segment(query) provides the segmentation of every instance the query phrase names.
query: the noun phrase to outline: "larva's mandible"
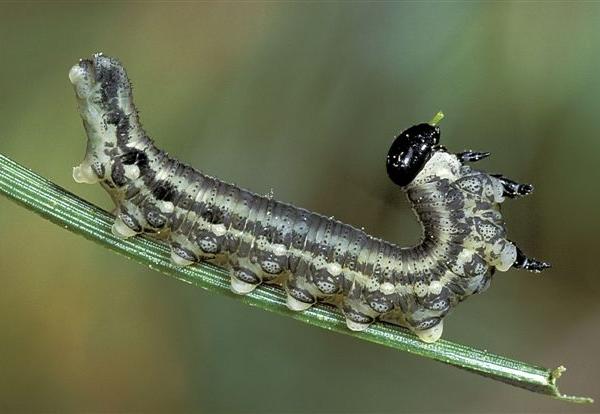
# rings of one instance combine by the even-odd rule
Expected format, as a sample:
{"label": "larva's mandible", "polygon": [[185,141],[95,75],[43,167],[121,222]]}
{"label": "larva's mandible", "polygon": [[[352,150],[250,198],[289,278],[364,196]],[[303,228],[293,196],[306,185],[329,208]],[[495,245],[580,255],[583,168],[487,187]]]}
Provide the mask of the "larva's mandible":
{"label": "larva's mandible", "polygon": [[415,247],[402,248],[333,219],[247,191],[204,174],[172,158],[156,147],[141,127],[132,98],[131,86],[123,66],[115,59],[99,54],[88,60],[82,60],[70,70],[69,77],[74,87],[88,140],[85,159],[73,172],[74,180],[83,183],[101,183],[117,205],[117,215],[113,228],[115,236],[129,237],[142,233],[159,235],[168,240],[174,262],[180,266],[206,260],[228,267],[231,273],[231,288],[235,293],[246,294],[262,283],[280,283],[286,288],[290,309],[304,311],[319,300],[337,304],[346,317],[348,328],[361,331],[378,319],[408,327],[424,341],[433,342],[441,336],[444,316],[459,302],[487,287],[494,270],[505,271],[512,267],[539,272],[550,265],[526,257],[507,237],[499,205],[505,198],[525,195],[533,191],[531,186],[473,169],[465,164],[483,158],[490,154],[470,151],[453,155],[439,144],[440,132],[436,125],[420,124],[403,131],[393,142],[387,158],[387,172],[391,179],[404,190],[423,226],[423,241]]}

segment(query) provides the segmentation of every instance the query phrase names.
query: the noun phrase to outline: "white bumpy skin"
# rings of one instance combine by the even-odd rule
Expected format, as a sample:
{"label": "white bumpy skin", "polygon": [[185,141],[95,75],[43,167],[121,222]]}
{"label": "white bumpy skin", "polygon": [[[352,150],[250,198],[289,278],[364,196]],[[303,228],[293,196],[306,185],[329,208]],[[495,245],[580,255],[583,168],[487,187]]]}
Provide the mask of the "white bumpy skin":
{"label": "white bumpy skin", "polygon": [[442,334],[444,316],[460,301],[488,287],[493,270],[506,271],[515,261],[517,249],[508,239],[498,205],[503,201],[501,182],[490,175],[463,165],[456,156],[445,152],[436,152],[415,179],[404,189],[423,227],[423,239],[417,247],[404,248],[369,235],[361,230],[333,219],[247,191],[204,174],[172,158],[157,148],[142,128],[133,102],[129,80],[122,65],[115,59],[99,54],[82,61],[70,70],[69,77],[74,87],[87,138],[86,158],[72,171],[75,182],[100,183],[116,203],[116,215],[113,234],[125,238],[144,233],[163,238],[171,247],[171,256],[175,264],[185,266],[204,260],[228,267],[231,273],[231,289],[238,294],[247,294],[263,282],[283,285],[287,293],[287,303],[290,309],[303,312],[319,300],[337,304],[346,317],[348,328],[359,331],[366,329],[377,319],[408,327],[426,342],[435,342]]}

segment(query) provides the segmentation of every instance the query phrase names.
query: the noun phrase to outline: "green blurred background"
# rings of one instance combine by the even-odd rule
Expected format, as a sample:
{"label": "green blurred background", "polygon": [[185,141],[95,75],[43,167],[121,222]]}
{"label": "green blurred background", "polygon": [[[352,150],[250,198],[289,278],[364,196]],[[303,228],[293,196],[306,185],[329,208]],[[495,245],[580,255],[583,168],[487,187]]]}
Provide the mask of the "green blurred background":
{"label": "green blurred background", "polygon": [[[182,3],[0,4],[0,151],[85,198],[109,209],[109,200],[99,186],[75,185],[70,170],[84,157],[85,137],[67,74],[69,66],[99,50],[122,59],[130,74],[144,125],[162,148],[207,172],[260,193],[274,191],[277,198],[362,226],[374,234],[405,245],[419,239],[419,228],[401,192],[386,179],[383,160],[395,132],[430,118],[441,108],[447,116],[442,125],[442,142],[454,151],[470,148],[494,153],[480,167],[537,185],[534,196],[504,204],[510,235],[531,255],[550,260],[555,268],[541,276],[515,271],[497,275],[489,291],[464,302],[446,321],[445,338],[545,366],[566,365],[570,370],[561,381],[563,391],[599,397],[598,327],[600,320],[598,270],[599,140],[600,7],[598,3],[285,3]],[[216,296],[160,275],[59,228],[0,197],[0,411],[5,412],[460,412],[595,412],[597,406],[573,406],[497,383],[444,365],[317,329]]]}

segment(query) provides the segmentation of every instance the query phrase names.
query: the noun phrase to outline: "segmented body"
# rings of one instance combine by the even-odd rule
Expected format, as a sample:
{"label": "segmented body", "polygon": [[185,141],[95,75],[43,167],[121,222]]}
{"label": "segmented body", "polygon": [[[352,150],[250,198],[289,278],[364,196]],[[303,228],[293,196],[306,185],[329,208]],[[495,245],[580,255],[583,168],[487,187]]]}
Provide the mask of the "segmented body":
{"label": "segmented body", "polygon": [[487,287],[493,270],[506,271],[516,260],[516,247],[508,240],[499,207],[504,198],[502,184],[494,177],[464,165],[453,155],[446,152],[436,152],[415,179],[405,189],[409,200],[423,226],[423,238],[419,245],[407,249],[371,236],[356,228],[327,217],[247,191],[204,174],[176,160],[157,148],[141,128],[132,99],[129,81],[122,66],[113,59],[96,54],[93,61],[83,61],[71,70],[70,75],[78,97],[80,110],[88,136],[88,145],[85,160],[73,172],[78,182],[100,182],[113,198],[117,208],[117,218],[113,230],[118,236],[127,237],[141,233],[157,234],[169,240],[174,262],[184,266],[204,259],[231,268],[232,289],[241,294],[248,292],[261,283],[281,283],[288,293],[288,305],[294,310],[304,310],[317,301],[327,301],[339,304],[351,329],[362,330],[377,318],[409,327],[424,340],[435,341],[441,333],[442,318],[461,300]]}

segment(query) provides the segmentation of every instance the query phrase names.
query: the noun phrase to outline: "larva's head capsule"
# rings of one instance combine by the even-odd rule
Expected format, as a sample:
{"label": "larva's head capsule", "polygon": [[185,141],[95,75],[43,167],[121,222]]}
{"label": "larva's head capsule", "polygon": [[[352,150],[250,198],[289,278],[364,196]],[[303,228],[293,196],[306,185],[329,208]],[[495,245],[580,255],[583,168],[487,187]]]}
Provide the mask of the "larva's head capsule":
{"label": "larva's head capsule", "polygon": [[426,123],[422,123],[408,128],[396,137],[388,153],[386,163],[388,176],[396,184],[403,187],[409,184],[415,178],[425,165],[435,151],[440,139],[440,130],[438,126],[434,126]]}

